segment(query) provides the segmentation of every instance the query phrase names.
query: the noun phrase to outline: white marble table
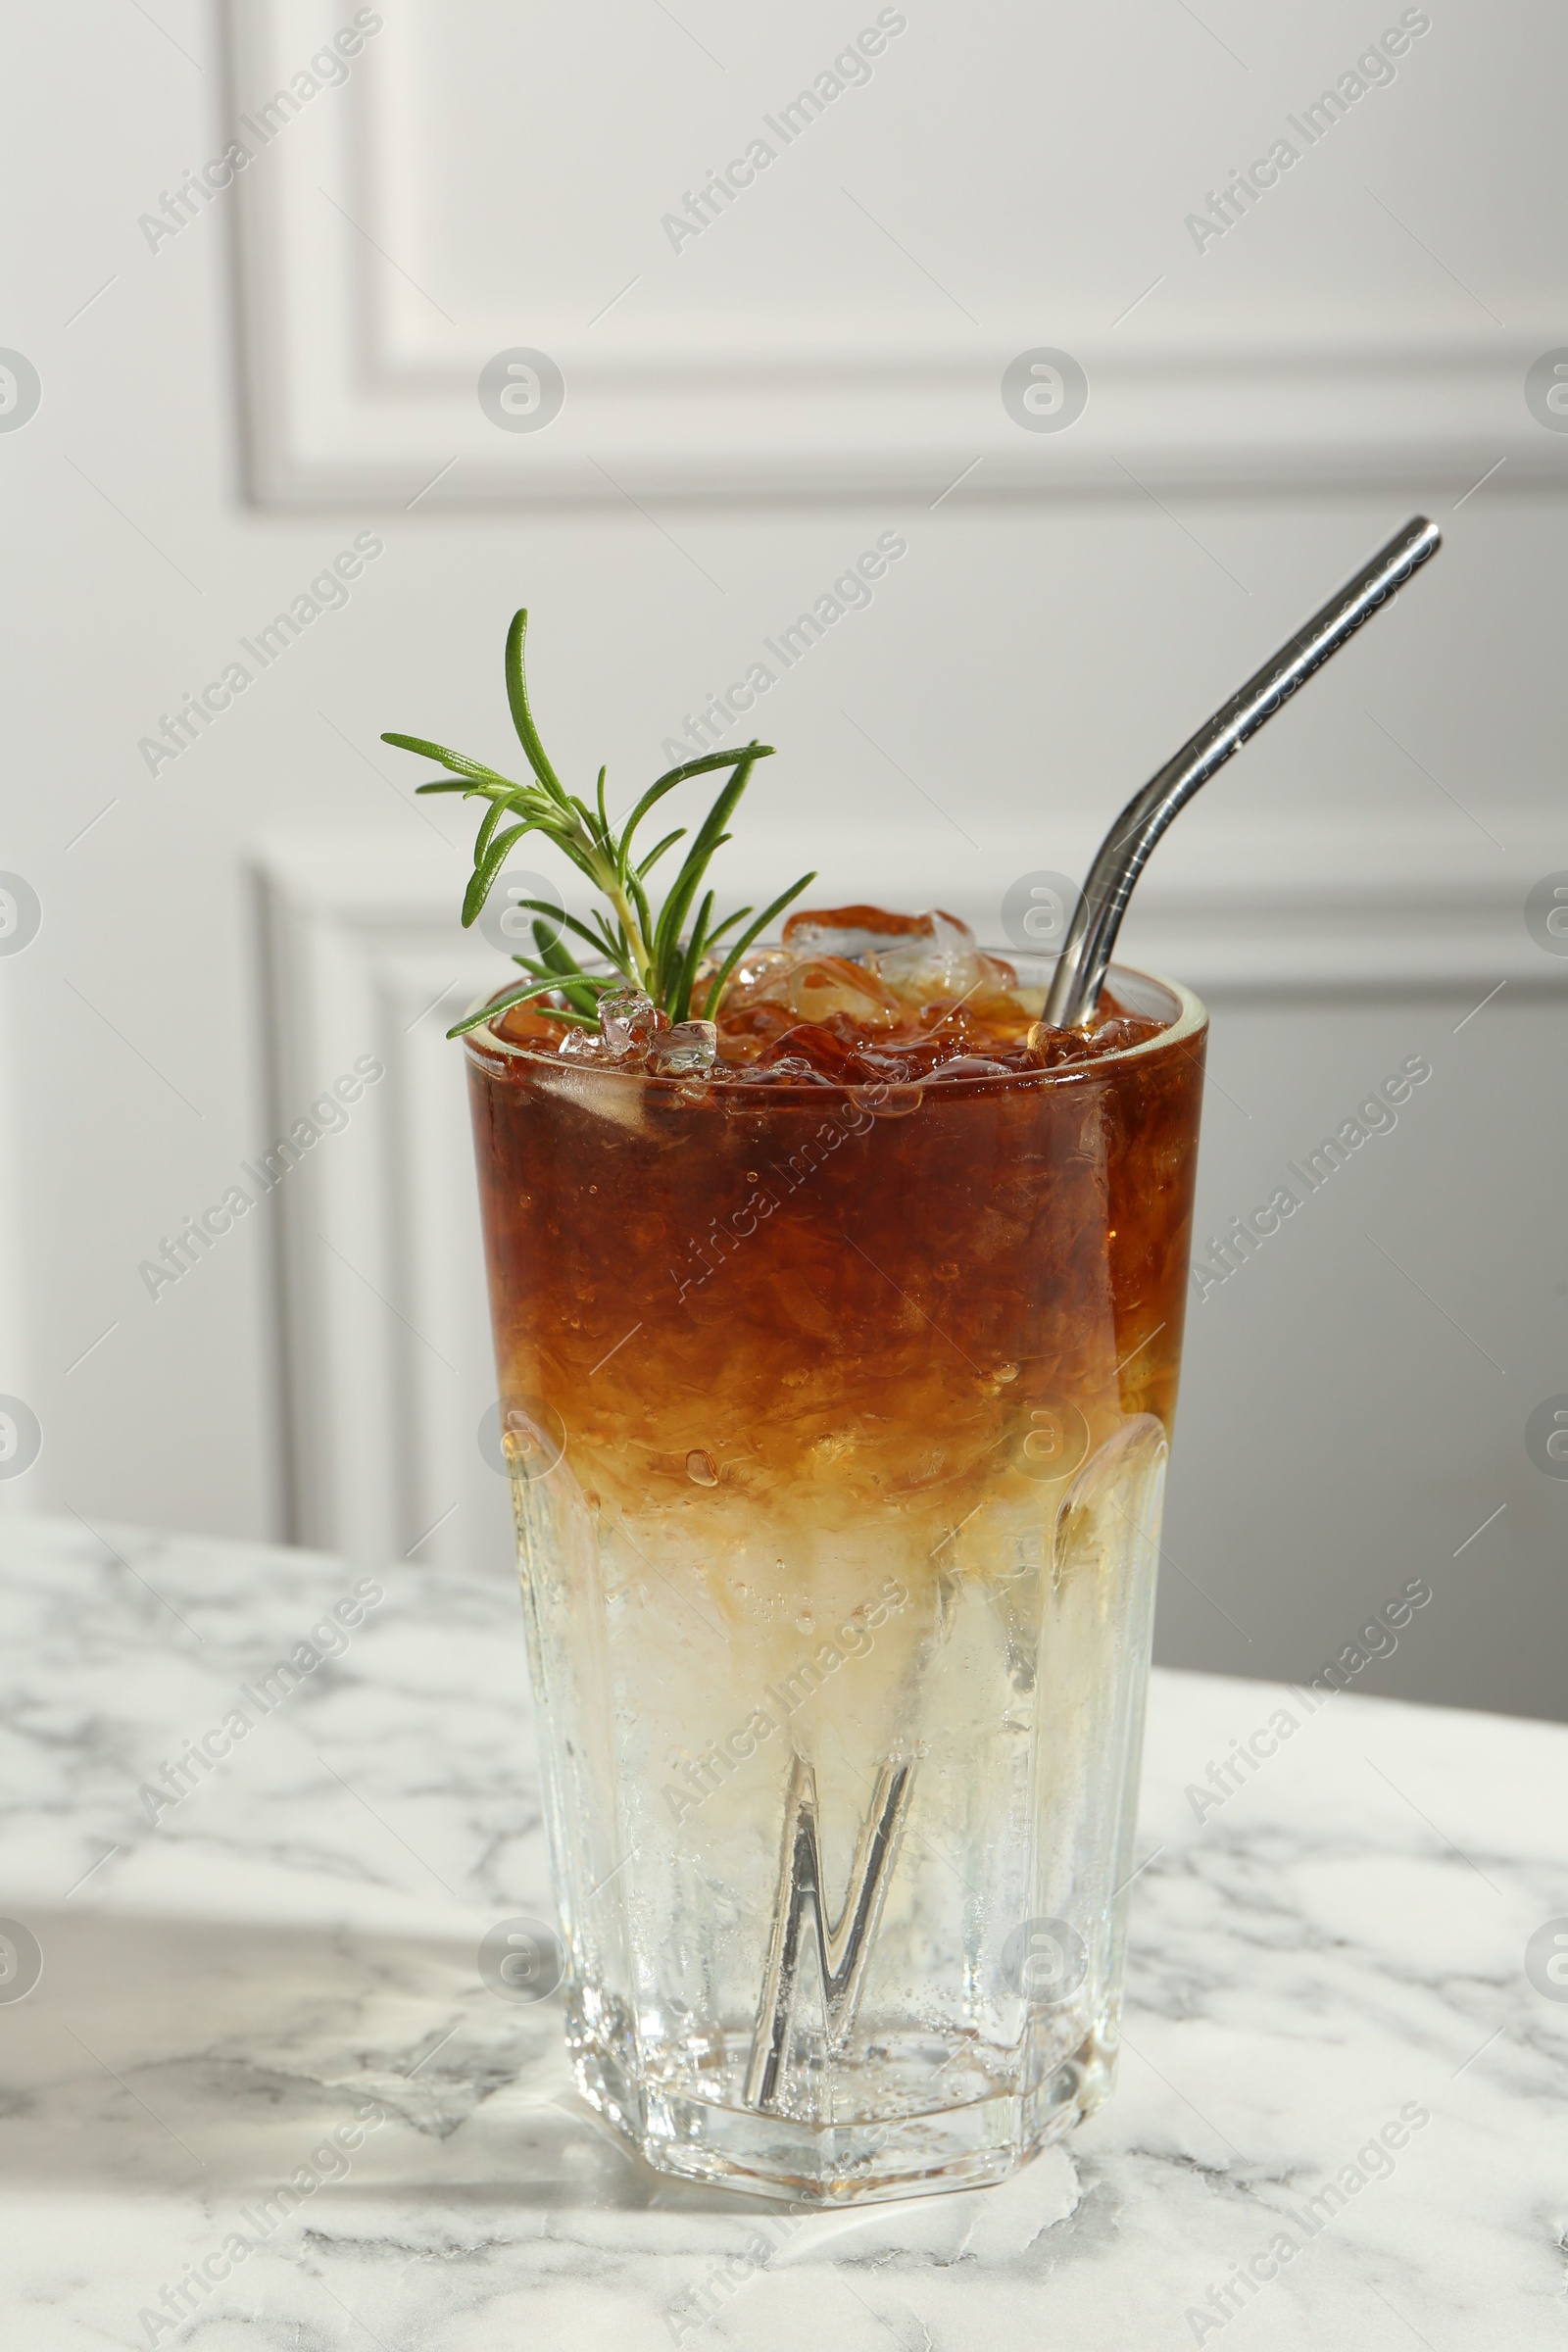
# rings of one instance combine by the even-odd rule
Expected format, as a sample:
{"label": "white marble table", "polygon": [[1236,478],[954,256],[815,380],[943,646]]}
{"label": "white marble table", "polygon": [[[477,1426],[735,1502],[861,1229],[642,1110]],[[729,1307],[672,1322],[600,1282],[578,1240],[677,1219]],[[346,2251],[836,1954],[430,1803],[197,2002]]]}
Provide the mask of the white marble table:
{"label": "white marble table", "polygon": [[[555,2008],[504,2005],[482,1987],[474,1948],[487,1926],[547,1901],[517,1600],[502,1564],[488,1585],[400,1565],[360,1626],[176,1803],[138,1794],[353,1590],[357,1572],[323,1556],[15,1518],[0,1522],[4,1703],[0,1911],[36,1936],[44,1972],[27,1998],[0,2003],[0,2162],[5,2352],[158,2344],[489,2352],[491,2347],[839,2346],[850,2352],[1297,2346],[1460,2352],[1562,2345],[1568,2301],[1568,2008],[1526,1981],[1526,1941],[1568,1905],[1568,1730],[1339,1695],[1308,1719],[1300,1698],[1253,1684],[1162,1674],[1152,1698],[1123,2071],[1114,2100],[1077,2135],[1002,2188],[808,2218],[659,2180],[622,2155],[569,2090]],[[1200,1823],[1185,1789],[1285,1705],[1300,1728]],[[203,2263],[221,2283],[179,2286]]]}

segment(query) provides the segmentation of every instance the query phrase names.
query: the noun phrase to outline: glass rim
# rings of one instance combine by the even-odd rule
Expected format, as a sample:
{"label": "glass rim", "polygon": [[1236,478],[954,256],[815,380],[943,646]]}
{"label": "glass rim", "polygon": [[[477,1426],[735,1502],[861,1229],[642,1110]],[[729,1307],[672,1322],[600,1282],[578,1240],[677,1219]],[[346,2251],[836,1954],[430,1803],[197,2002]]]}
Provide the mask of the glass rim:
{"label": "glass rim", "polygon": [[[1112,962],[1103,985],[1112,987],[1118,975],[1165,990],[1178,1002],[1177,1017],[1153,1036],[1084,1060],[1032,1071],[1016,1071],[939,1082],[943,1094],[977,1094],[1089,1082],[1098,1075],[1187,1043],[1208,1023],[1207,1008],[1190,987],[1174,978]],[[677,1090],[710,1086],[711,1072],[670,1073],[571,1061],[500,1037],[487,1022],[462,1035],[465,1052],[482,1067],[485,1054],[509,1062],[532,1063],[559,1073],[568,1070],[575,1079],[609,1079]],[[826,1092],[853,1098],[880,1088],[923,1087],[931,1083],[929,1075],[902,1080],[837,1080],[820,1077],[782,1080],[750,1090],[761,1101],[782,1096],[820,1100]],[[1054,968],[1057,958],[1040,956],[1036,951],[993,948],[978,942],[979,952],[1012,963],[1027,956]],[[474,999],[462,1018],[476,1012],[498,992],[492,987]],[[747,1099],[737,1085],[738,1100]]]}

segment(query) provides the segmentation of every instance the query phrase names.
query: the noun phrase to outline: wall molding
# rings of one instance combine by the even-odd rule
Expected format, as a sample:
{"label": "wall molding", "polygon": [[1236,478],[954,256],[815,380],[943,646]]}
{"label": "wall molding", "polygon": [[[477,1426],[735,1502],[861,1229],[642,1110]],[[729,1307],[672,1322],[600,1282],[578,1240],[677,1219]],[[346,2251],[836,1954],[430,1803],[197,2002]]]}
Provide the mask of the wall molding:
{"label": "wall molding", "polygon": [[[1399,335],[1275,316],[1243,337],[1157,329],[1157,306],[1115,328],[1104,312],[1015,302],[982,327],[954,312],[917,331],[869,306],[833,310],[788,297],[740,334],[672,308],[680,286],[644,254],[650,293],[592,319],[588,296],[571,312],[530,302],[500,281],[465,305],[436,274],[448,311],[394,259],[438,246],[411,145],[409,73],[389,29],[362,55],[347,85],[321,94],[237,180],[252,495],[266,506],[345,504],[625,511],[626,503],[872,499],[977,504],[1081,496],[1142,498],[1146,491],[1407,490],[1450,502],[1494,467],[1497,494],[1568,483],[1568,437],[1545,432],[1526,411],[1522,379],[1532,360],[1563,339],[1561,318]],[[235,110],[280,82],[343,12],[316,0],[281,10],[230,0]],[[1090,378],[1088,409],[1065,432],[1026,432],[1003,409],[1001,374],[1019,352],[1044,345],[1071,350]],[[543,348],[564,375],[565,405],[538,433],[498,430],[478,406],[478,373],[499,348]],[[420,32],[416,0],[402,15]]]}

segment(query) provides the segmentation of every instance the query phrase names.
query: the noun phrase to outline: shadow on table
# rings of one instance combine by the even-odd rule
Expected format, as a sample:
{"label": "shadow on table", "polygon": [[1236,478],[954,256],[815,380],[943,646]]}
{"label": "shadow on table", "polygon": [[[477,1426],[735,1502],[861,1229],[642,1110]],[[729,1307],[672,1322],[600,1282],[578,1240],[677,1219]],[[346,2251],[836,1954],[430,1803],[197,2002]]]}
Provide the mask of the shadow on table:
{"label": "shadow on table", "polygon": [[[24,2000],[0,2001],[0,2182],[38,2189],[144,2189],[255,2201],[293,2181],[304,2198],[314,2194],[301,2172],[344,2194],[403,2192],[537,2206],[737,2211],[734,2198],[663,2180],[630,2157],[574,2092],[563,2046],[560,2001],[510,2003],[480,1983],[472,1945],[399,1935],[72,1911],[25,1915],[43,1956],[42,1977]],[[349,2152],[332,2135],[365,2127],[363,2139]]]}

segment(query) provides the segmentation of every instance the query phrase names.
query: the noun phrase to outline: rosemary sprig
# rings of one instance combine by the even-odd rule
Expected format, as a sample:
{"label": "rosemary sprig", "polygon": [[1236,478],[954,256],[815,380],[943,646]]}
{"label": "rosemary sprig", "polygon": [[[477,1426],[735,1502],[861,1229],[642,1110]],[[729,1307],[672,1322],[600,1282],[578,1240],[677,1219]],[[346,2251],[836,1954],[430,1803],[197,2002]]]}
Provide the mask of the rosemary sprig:
{"label": "rosemary sprig", "polygon": [[[737,751],[711,753],[668,770],[644,792],[617,832],[607,814],[603,766],[592,805],[565,791],[546,754],[532,714],[524,668],[525,610],[515,612],[508,633],[505,663],[509,707],[534,781],[519,784],[484,763],[419,737],[388,731],[381,740],[436,761],[449,775],[417,786],[418,793],[461,793],[489,803],[478,832],[461,917],[466,928],[475,921],[516,843],[530,831],[541,832],[586,875],[607,903],[585,922],[542,901],[519,901],[534,915],[535,956],[514,956],[530,979],[451,1028],[449,1038],[482,1025],[512,1005],[538,1000],[553,1018],[597,1027],[597,1000],[623,985],[640,991],[674,1023],[690,1018],[701,976],[702,1017],[711,1018],[735,965],[765,929],[816,876],[808,872],[755,915],[750,906],[713,922],[714,893],[708,889],[688,929],[688,919],[713,855],[732,837],[726,829],[759,760],[772,755],[772,748],[754,741]],[[633,836],[648,813],[675,787],[700,774],[728,770],[727,778],[695,835],[656,915],[645,885],[653,868],[689,831],[678,827],[633,863]],[[564,935],[569,932],[619,977],[588,971]],[[744,925],[714,972],[701,973],[725,935]]]}

